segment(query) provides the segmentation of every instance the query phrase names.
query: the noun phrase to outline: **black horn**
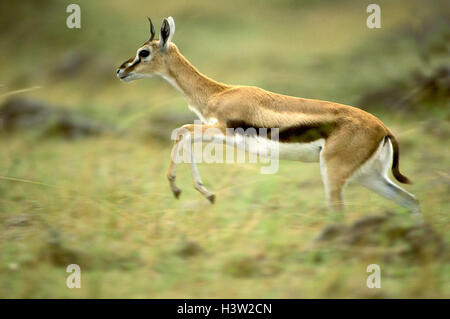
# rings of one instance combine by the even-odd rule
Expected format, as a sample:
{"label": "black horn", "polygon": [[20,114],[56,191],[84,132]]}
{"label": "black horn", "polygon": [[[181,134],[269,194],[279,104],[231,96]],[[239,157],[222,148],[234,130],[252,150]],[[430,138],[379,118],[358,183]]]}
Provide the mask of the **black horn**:
{"label": "black horn", "polygon": [[151,35],[149,41],[152,41],[154,39],[155,33],[155,29],[153,24],[151,18],[147,16],[148,19],[150,23],[150,31]]}

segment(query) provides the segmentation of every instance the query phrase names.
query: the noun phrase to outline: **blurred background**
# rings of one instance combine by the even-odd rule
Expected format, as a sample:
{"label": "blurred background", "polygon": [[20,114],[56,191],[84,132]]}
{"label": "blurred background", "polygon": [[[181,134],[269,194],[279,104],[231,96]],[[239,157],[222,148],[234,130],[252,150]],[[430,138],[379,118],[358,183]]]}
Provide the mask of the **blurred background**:
{"label": "blurred background", "polygon": [[[356,297],[367,298],[450,297],[450,268],[448,250],[450,235],[449,76],[450,10],[448,1],[380,0],[382,29],[369,29],[366,25],[368,1],[257,0],[251,1],[75,1],[81,8],[81,29],[68,29],[66,7],[73,1],[2,1],[0,8],[0,298],[311,298]],[[401,146],[401,170],[416,183],[404,187],[420,199],[426,223],[419,225],[404,210],[357,185],[346,188],[347,213],[337,217],[328,215],[318,165],[283,161],[276,175],[261,175],[257,164],[199,164],[204,183],[218,198],[213,207],[193,188],[188,166],[179,165],[177,181],[183,192],[179,201],[172,197],[166,178],[171,146],[170,131],[195,119],[181,95],[162,79],[152,78],[129,83],[120,82],[115,75],[116,68],[131,56],[149,36],[148,14],[158,30],[163,17],[173,16],[177,25],[174,41],[187,59],[206,75],[224,83],[258,86],[282,94],[333,101],[359,107],[376,115],[396,134]],[[66,266],[75,263],[81,266],[81,289],[70,289],[66,285]],[[366,285],[368,264],[381,265],[381,289],[369,289]]]}

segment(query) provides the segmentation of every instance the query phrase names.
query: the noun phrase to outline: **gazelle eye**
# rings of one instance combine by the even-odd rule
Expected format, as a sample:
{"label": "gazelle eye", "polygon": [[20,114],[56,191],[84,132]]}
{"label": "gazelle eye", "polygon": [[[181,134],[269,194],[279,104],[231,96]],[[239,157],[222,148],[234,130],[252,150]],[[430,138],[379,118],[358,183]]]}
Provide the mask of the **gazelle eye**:
{"label": "gazelle eye", "polygon": [[149,56],[150,52],[147,50],[142,50],[139,52],[139,56],[141,57],[145,57],[144,58],[148,56]]}

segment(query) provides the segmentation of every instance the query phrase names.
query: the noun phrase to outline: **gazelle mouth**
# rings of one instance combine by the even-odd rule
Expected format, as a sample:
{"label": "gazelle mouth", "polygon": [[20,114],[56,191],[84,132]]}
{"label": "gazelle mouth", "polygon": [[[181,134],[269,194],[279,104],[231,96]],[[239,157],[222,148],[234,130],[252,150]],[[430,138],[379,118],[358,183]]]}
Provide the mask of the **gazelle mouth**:
{"label": "gazelle mouth", "polygon": [[125,74],[127,75],[122,75],[118,76],[120,80],[124,81],[128,81],[130,79],[126,79],[129,78],[130,74]]}

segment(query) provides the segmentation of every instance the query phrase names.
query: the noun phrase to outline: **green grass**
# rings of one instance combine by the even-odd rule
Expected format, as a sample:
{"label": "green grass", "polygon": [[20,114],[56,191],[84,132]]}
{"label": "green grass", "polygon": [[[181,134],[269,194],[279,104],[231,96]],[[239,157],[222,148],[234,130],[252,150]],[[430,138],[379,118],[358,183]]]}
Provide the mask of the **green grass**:
{"label": "green grass", "polygon": [[[152,115],[164,111],[185,112],[186,104],[180,95],[162,80],[154,79],[125,84],[114,79],[114,67],[133,54],[147,36],[146,13],[158,21],[162,16],[173,15],[177,24],[176,42],[183,53],[204,73],[222,82],[256,85],[282,93],[353,104],[364,91],[393,79],[401,79],[421,65],[412,40],[406,37],[388,38],[401,27],[411,23],[409,14],[418,3],[381,1],[384,27],[378,31],[365,28],[365,4],[347,1],[338,6],[332,2],[240,2],[240,6],[226,2],[210,5],[207,0],[193,5],[187,2],[151,3],[140,1],[133,5],[124,5],[117,1],[100,4],[80,1],[86,22],[80,31],[50,27],[64,21],[65,3],[54,4],[49,13],[49,25],[41,31],[48,35],[44,43],[19,43],[17,52],[5,53],[12,63],[0,62],[3,70],[2,91],[38,85],[44,87],[27,93],[28,97],[47,101],[117,127],[126,133],[69,141],[58,138],[42,138],[38,132],[28,131],[0,136],[0,297],[43,298],[220,298],[403,297],[450,297],[449,263],[441,260],[425,263],[387,262],[360,251],[349,259],[332,249],[316,249],[311,241],[334,218],[327,213],[318,164],[282,161],[276,175],[261,175],[257,164],[199,164],[205,185],[217,195],[217,204],[211,205],[193,188],[188,165],[180,165],[176,183],[184,190],[179,201],[172,197],[166,178],[171,145],[149,137],[146,129]],[[429,132],[428,124],[431,119],[443,127],[449,126],[445,111],[410,115],[379,110],[375,113],[397,134],[401,147],[401,170],[416,182],[406,188],[420,199],[425,219],[449,244],[449,142]],[[48,72],[54,57],[70,49],[82,47],[92,53],[94,61],[111,65],[111,80],[89,68],[71,78],[56,81]],[[409,218],[404,210],[358,186],[350,185],[346,191],[348,210],[340,220],[350,222],[367,215],[390,210]],[[67,289],[65,266],[70,263],[79,263],[82,273],[82,289]],[[366,266],[378,262],[382,270],[382,288],[375,291],[366,287]],[[12,35],[0,42],[2,50],[16,42]],[[431,10],[427,7],[420,12],[424,17]]]}

